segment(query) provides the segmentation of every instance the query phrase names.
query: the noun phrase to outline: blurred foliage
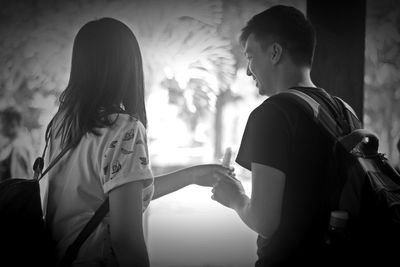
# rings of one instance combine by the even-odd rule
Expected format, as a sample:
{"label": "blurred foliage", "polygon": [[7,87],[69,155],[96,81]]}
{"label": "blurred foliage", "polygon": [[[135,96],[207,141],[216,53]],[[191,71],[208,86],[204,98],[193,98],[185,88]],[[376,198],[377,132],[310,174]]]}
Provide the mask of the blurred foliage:
{"label": "blurred foliage", "polygon": [[[3,67],[0,73],[0,107],[8,105],[18,105],[25,111],[27,128],[35,134],[39,146],[43,145],[42,139],[44,127],[57,109],[57,98],[68,82],[73,39],[76,33],[83,24],[92,19],[107,16],[118,18],[131,27],[141,46],[144,62],[145,79],[147,95],[165,79],[165,68],[178,80],[184,90],[190,79],[205,80],[205,85],[215,97],[221,89],[226,89],[235,73],[234,65],[235,61],[230,50],[230,41],[220,37],[217,32],[217,26],[222,21],[222,1],[213,0],[201,1],[197,0],[175,1],[105,1],[32,1],[2,1],[0,8],[0,63]],[[199,99],[196,90],[189,90],[192,94],[192,99]]]}
{"label": "blurred foliage", "polygon": [[[18,105],[24,111],[26,126],[32,133],[36,148],[42,147],[44,127],[57,109],[57,98],[68,82],[73,39],[80,27],[89,20],[105,16],[115,17],[129,25],[137,37],[141,47],[143,56],[147,96],[155,90],[167,89],[170,103],[175,103],[180,109],[179,116],[193,130],[200,119],[223,110],[223,105],[217,106],[221,99],[228,102],[248,97],[245,89],[239,88],[231,90],[238,70],[245,68],[246,64],[238,39],[241,29],[250,17],[267,7],[278,3],[294,5],[305,12],[305,1],[251,0],[146,0],[73,0],[69,1],[53,0],[1,0],[0,5],[0,96],[0,108],[9,105]],[[394,161],[398,161],[398,154],[394,144],[400,136],[400,104],[400,54],[399,47],[400,37],[399,6],[396,0],[383,0],[379,1],[367,0],[366,54],[365,69],[365,126],[373,130],[379,135],[384,152]],[[215,128],[215,134],[224,134]]]}
{"label": "blurred foliage", "polygon": [[44,128],[58,107],[57,99],[60,93],[66,86],[68,82],[73,39],[76,33],[83,24],[92,19],[108,16],[122,20],[131,28],[137,37],[143,54],[147,96],[161,88],[166,79],[176,79],[175,96],[182,98],[178,104],[181,109],[180,117],[194,128],[199,118],[214,111],[217,98],[229,91],[238,66],[243,65],[243,57],[236,38],[241,28],[254,13],[279,1],[251,1],[237,0],[233,1],[211,0],[152,0],[148,1],[138,0],[73,0],[69,1],[53,0],[2,0],[0,4],[0,63],[3,67],[0,72],[0,108],[9,105],[19,105],[25,112],[26,126],[33,134],[36,147],[42,147]]}
{"label": "blurred foliage", "polygon": [[386,153],[393,163],[397,163],[399,159],[396,143],[400,136],[400,40],[400,7],[397,0],[372,1],[368,0],[367,5],[366,40],[365,77],[365,101],[364,99],[365,110],[364,119],[365,127],[371,129],[379,135],[380,139],[381,150]]}

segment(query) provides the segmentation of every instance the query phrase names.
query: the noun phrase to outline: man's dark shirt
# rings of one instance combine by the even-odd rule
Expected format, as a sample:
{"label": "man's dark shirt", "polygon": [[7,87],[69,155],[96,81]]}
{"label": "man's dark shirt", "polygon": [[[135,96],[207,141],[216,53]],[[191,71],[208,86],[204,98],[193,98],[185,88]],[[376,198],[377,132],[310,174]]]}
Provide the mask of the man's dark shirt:
{"label": "man's dark shirt", "polygon": [[[267,99],[250,114],[242,139],[236,162],[250,171],[252,162],[269,166],[280,170],[286,174],[286,180],[284,193],[280,227],[270,239],[266,240],[259,236],[257,242],[259,259],[255,266],[270,266],[283,260],[287,266],[295,266],[302,262],[309,262],[309,258],[318,259],[318,249],[324,241],[324,234],[328,217],[323,209],[324,179],[332,144],[329,140],[311,119],[293,102],[284,97],[283,94],[277,94]],[[307,90],[313,90],[317,92],[324,92],[319,88],[301,88]]]}

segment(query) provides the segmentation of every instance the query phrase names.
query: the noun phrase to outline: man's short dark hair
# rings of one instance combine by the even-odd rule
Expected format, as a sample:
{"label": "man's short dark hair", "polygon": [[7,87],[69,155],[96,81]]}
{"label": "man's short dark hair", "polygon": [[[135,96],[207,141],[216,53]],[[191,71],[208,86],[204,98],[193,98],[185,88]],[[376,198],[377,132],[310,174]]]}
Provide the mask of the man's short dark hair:
{"label": "man's short dark hair", "polygon": [[254,34],[257,41],[259,41],[263,49],[272,43],[268,40],[271,40],[278,43],[287,51],[294,63],[300,66],[311,66],[312,64],[316,42],[315,31],[311,23],[300,10],[293,7],[281,5],[276,5],[256,15],[249,20],[247,24],[242,30],[240,37],[240,41],[243,46],[250,34]]}

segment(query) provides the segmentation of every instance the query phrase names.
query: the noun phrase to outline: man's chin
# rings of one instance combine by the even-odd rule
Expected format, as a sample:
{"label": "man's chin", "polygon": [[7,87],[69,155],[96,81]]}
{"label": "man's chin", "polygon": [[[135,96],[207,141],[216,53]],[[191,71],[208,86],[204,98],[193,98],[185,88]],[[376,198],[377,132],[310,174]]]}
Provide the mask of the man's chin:
{"label": "man's chin", "polygon": [[276,93],[275,91],[271,90],[271,87],[268,91],[268,88],[258,87],[258,89],[259,95],[264,96],[270,96]]}
{"label": "man's chin", "polygon": [[258,91],[259,95],[263,96],[267,95],[265,91],[262,87],[258,87]]}

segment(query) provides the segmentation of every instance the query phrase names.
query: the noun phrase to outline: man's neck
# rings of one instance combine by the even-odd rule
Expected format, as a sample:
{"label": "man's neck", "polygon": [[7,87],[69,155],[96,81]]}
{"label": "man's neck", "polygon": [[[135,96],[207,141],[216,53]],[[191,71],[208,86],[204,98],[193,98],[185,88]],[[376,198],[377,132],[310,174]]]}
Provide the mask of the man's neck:
{"label": "man's neck", "polygon": [[316,87],[314,83],[313,83],[311,79],[310,72],[311,71],[309,67],[290,67],[292,68],[287,68],[282,74],[277,85],[278,91],[281,92],[286,90],[292,87]]}

